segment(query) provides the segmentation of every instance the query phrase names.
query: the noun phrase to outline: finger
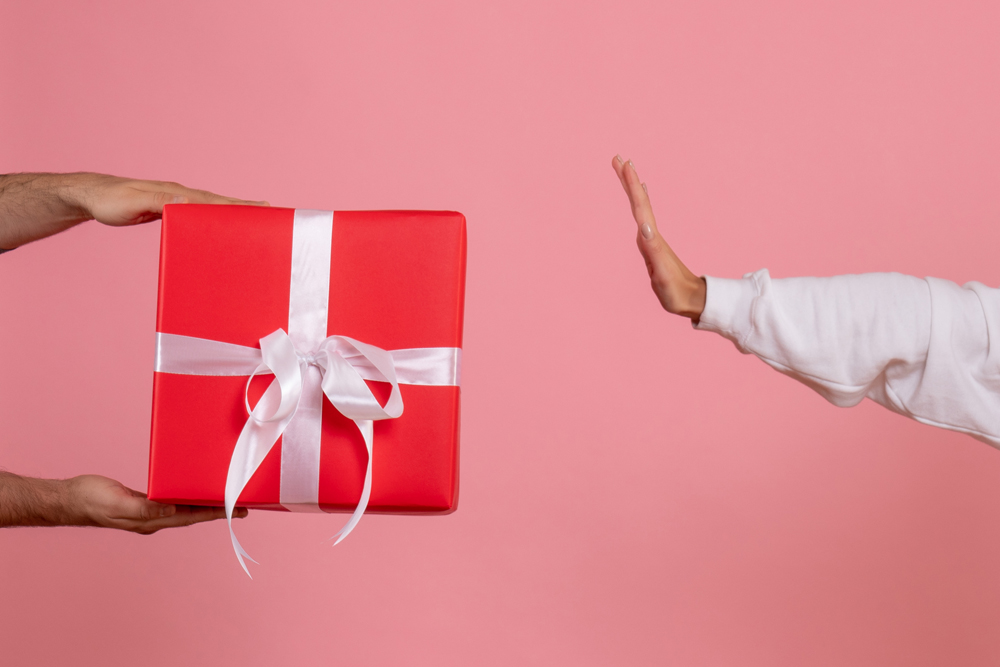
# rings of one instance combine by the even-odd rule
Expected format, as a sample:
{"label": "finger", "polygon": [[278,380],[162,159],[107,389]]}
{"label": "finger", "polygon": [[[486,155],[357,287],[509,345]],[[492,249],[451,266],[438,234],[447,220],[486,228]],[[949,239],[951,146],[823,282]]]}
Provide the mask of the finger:
{"label": "finger", "polygon": [[[222,519],[226,518],[225,509],[220,507],[194,506],[178,505],[176,514],[168,518],[180,525],[187,525],[211,520]],[[247,508],[234,508],[233,514],[233,518],[245,518],[248,514]]]}
{"label": "finger", "polygon": [[178,509],[177,505],[147,500],[147,494],[130,488],[122,486],[135,500],[131,500],[125,501],[130,505],[131,512],[128,518],[134,520],[146,521],[174,516]]}
{"label": "finger", "polygon": [[634,218],[641,235],[648,241],[656,236],[656,222],[647,192],[640,180],[633,163],[630,159],[623,168],[623,177],[625,188],[629,198]]}
{"label": "finger", "polygon": [[187,203],[187,198],[183,195],[161,190],[157,191],[134,189],[130,192],[128,210],[134,211],[134,220],[146,221],[159,218],[162,214],[163,207],[168,204]]}
{"label": "finger", "polygon": [[163,504],[148,500],[144,494],[134,495],[140,493],[126,488],[130,495],[123,497],[117,504],[114,519],[126,520],[143,522],[172,517],[177,513],[177,506],[170,504]]}
{"label": "finger", "polygon": [[191,194],[183,195],[174,195],[175,198],[180,197],[183,201],[175,201],[174,203],[208,204],[223,205],[239,205],[262,206],[271,206],[267,201],[252,201],[229,197],[203,191],[191,191]]}
{"label": "finger", "polygon": [[179,506],[177,514],[168,518],[179,525],[189,525],[206,521],[224,519],[226,515],[225,509],[221,507],[211,507]]}
{"label": "finger", "polygon": [[632,206],[633,216],[637,225],[637,244],[647,266],[647,270],[651,278],[663,282],[675,278],[679,264],[672,250],[658,231],[646,185],[641,182],[633,164],[631,160],[625,163],[622,170],[624,183]]}
{"label": "finger", "polygon": [[612,166],[616,173],[623,188],[627,190],[625,183],[624,176],[623,172],[626,165],[620,155],[620,154],[615,156],[612,160]]}
{"label": "finger", "polygon": [[209,191],[190,188],[177,183],[167,182],[141,182],[137,187],[144,190],[148,185],[150,190],[162,192],[172,200],[166,203],[220,204],[266,206],[270,206],[268,202],[260,200],[247,200],[217,194]]}
{"label": "finger", "polygon": [[[225,519],[225,509],[216,507],[178,506],[175,514],[169,517],[159,518],[140,523],[133,528],[136,532],[147,533],[152,533],[162,529],[183,527],[209,521]],[[244,508],[237,508],[234,512],[233,518],[245,518],[249,512]]]}

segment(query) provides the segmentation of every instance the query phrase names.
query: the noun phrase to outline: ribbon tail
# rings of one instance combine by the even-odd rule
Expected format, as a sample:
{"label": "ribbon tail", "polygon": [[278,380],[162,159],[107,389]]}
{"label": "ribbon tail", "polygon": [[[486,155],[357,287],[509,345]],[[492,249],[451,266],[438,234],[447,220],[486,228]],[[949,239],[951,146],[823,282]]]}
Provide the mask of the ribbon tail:
{"label": "ribbon tail", "polygon": [[[237,557],[245,572],[252,578],[243,557],[257,563],[242,547],[235,535],[232,524],[233,511],[240,496],[246,485],[293,417],[294,413],[277,422],[263,422],[255,420],[252,415],[247,421],[234,448],[227,476],[225,494],[225,508],[232,544]],[[276,410],[281,403],[281,392],[279,382],[274,379],[254,409],[254,413],[268,414]]]}
{"label": "ribbon tail", "polygon": [[259,563],[249,555],[241,545],[235,535],[232,526],[232,519],[231,512],[227,510],[227,520],[229,524],[229,531],[233,547],[241,566],[247,575],[252,579],[252,577],[245,563],[244,558],[248,559],[255,564]]}
{"label": "ribbon tail", "polygon": [[367,507],[371,491],[372,477],[373,421],[359,419],[353,421],[361,432],[367,449],[368,459],[366,474],[362,493],[357,506],[349,520],[331,539],[335,538],[334,547],[350,534],[360,520]]}

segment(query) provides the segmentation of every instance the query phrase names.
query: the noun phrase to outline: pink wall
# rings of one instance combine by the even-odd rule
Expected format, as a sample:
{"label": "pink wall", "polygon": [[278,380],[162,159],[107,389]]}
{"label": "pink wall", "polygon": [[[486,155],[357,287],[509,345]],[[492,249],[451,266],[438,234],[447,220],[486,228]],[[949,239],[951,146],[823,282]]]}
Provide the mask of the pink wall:
{"label": "pink wall", "polygon": [[[454,665],[995,665],[1000,659],[1000,455],[983,443],[905,421],[869,403],[841,411],[719,339],[659,312],[638,257],[626,202],[608,162],[617,151],[636,160],[674,246],[696,271],[732,277],[766,265],[775,276],[888,270],[999,284],[1000,14],[997,3],[747,2],[452,2],[2,2],[0,9],[0,172],[90,170],[170,180],[283,205],[324,208],[452,208],[468,215],[470,233],[460,509],[451,517],[370,517],[336,550],[324,543],[343,518],[255,513],[240,525],[242,541],[261,563],[252,582],[241,573],[221,522],[145,537],[94,529],[25,529],[0,532],[0,643],[4,664],[270,665],[275,664]],[[99,472],[145,488],[159,225],[118,231],[92,224],[0,257],[0,466],[39,477]]]}

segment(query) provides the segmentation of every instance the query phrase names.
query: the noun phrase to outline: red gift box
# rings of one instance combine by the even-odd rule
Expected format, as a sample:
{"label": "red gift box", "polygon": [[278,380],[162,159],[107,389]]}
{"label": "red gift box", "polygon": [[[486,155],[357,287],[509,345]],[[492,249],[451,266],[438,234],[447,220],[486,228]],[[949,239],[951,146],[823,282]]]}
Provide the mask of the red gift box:
{"label": "red gift box", "polygon": [[[333,213],[326,334],[347,337],[388,351],[426,348],[462,348],[466,240],[464,215],[453,212],[399,211],[351,211]],[[279,329],[288,331],[295,209],[240,206],[174,205],[165,207],[162,225],[157,321],[158,342],[166,334],[259,348],[261,339]],[[221,376],[155,372],[154,378],[148,495],[157,502],[223,506],[230,460],[248,419],[245,394],[252,408],[274,378],[260,375],[248,383],[249,373]],[[366,511],[388,513],[448,513],[456,508],[458,483],[459,388],[455,386],[398,385],[405,408],[401,417],[374,422],[371,489]],[[318,505],[324,511],[352,511],[359,504],[369,457],[359,428],[328,401],[322,401]],[[280,437],[239,495],[238,506],[281,510],[282,441]],[[388,384],[367,379],[367,384],[383,406],[390,394]]]}

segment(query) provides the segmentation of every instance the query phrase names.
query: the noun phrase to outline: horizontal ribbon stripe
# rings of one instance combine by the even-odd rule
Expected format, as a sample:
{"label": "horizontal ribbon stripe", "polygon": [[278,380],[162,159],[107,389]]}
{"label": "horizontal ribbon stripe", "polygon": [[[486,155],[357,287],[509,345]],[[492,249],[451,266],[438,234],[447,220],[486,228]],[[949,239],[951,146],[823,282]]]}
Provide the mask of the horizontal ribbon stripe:
{"label": "horizontal ribbon stripe", "polygon": [[[173,374],[209,376],[251,376],[262,363],[261,349],[212,340],[157,332],[156,339],[155,371]],[[399,385],[460,386],[462,349],[453,347],[407,348],[388,351],[393,361]],[[360,354],[349,351],[342,354],[364,380],[378,380],[375,368]],[[256,374],[271,374],[268,369]]]}

